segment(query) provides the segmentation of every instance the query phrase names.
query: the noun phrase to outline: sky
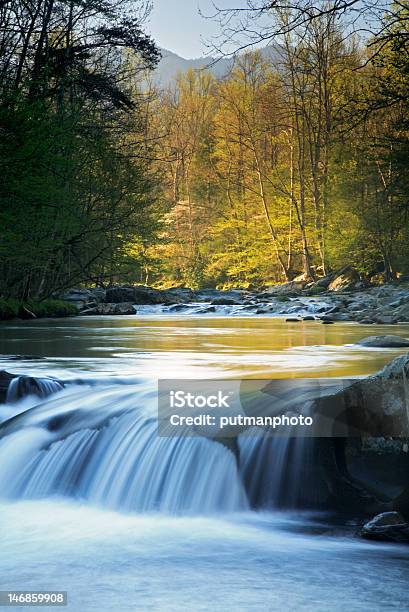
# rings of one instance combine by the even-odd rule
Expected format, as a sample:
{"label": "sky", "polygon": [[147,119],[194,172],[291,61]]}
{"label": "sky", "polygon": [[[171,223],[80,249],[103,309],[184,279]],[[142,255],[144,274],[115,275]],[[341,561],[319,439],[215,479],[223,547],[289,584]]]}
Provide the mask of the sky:
{"label": "sky", "polygon": [[[208,40],[218,32],[218,25],[212,21],[202,18],[199,13],[199,7],[205,15],[211,15],[214,11],[211,0],[153,0],[153,11],[147,28],[160,47],[170,50],[187,59],[197,58],[206,54],[207,50],[202,40]],[[215,0],[216,4],[221,8],[244,6],[246,0]]]}

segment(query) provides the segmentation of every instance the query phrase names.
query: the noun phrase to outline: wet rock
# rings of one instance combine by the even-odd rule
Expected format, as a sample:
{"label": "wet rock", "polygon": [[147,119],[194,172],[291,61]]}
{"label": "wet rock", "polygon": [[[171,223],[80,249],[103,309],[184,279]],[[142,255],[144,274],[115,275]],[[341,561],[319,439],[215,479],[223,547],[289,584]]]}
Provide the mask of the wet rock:
{"label": "wet rock", "polygon": [[390,348],[409,347],[409,340],[400,336],[390,335],[385,336],[371,336],[363,339],[356,343],[357,345],[366,347],[383,348]]}
{"label": "wet rock", "polygon": [[291,318],[286,318],[286,322],[302,322],[302,319],[298,318],[294,318],[290,317]]}
{"label": "wet rock", "polygon": [[239,305],[242,303],[241,302],[231,298],[225,297],[222,297],[212,300],[211,304],[216,306],[221,305],[225,305],[230,306]]}
{"label": "wet rock", "polygon": [[214,306],[209,306],[205,307],[202,307],[199,311],[198,309],[197,314],[201,314],[214,313],[216,312],[216,307]]}
{"label": "wet rock", "polygon": [[245,305],[241,308],[240,309],[241,312],[256,312],[257,308],[257,304],[249,304]]}
{"label": "wet rock", "polygon": [[13,378],[7,390],[7,401],[14,402],[27,396],[36,396],[40,398],[44,398],[48,397],[64,388],[64,383],[54,378],[48,377],[41,377],[25,376],[23,375]]}
{"label": "wet rock", "polygon": [[136,310],[132,302],[127,303],[106,303],[100,304],[93,308],[82,311],[81,314],[82,316],[105,315],[103,316],[126,315],[136,315]]}
{"label": "wet rock", "polygon": [[306,316],[302,318],[304,319],[302,320],[307,321],[315,321],[315,317],[313,316]]}
{"label": "wet rock", "polygon": [[327,315],[323,315],[319,317],[322,323],[334,323],[334,318],[331,316]]}
{"label": "wet rock", "polygon": [[174,304],[176,305],[171,305],[169,308],[169,312],[179,312],[187,309],[190,306],[187,304]]}
{"label": "wet rock", "polygon": [[401,514],[397,512],[386,512],[378,515],[363,526],[359,533],[362,538],[374,540],[409,544],[409,525]]}
{"label": "wet rock", "polygon": [[17,378],[17,376],[9,373],[3,370],[4,371],[0,371],[0,403],[4,403],[6,402],[7,394],[8,389],[11,381],[15,378]]}
{"label": "wet rock", "polygon": [[350,384],[344,389],[331,396],[329,401],[328,397],[320,398],[318,404],[319,414],[336,416],[336,420],[332,420],[332,428],[328,435],[355,437],[371,437],[398,438],[409,437],[409,425],[407,417],[406,400],[406,381],[409,374],[409,355],[404,355],[394,360],[377,374]]}

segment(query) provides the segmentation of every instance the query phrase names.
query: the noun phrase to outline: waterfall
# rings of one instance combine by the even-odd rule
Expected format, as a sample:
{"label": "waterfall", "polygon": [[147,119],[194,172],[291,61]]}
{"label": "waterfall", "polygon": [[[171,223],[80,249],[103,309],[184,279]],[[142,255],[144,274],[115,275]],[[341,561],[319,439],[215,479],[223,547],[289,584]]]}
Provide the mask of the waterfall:
{"label": "waterfall", "polygon": [[4,423],[0,428],[0,490],[3,497],[16,499],[67,496],[114,509],[134,512],[163,511],[171,513],[205,514],[247,509],[247,498],[239,476],[234,454],[217,442],[198,437],[160,438],[157,434],[156,405],[156,387],[140,385],[109,387],[98,390],[86,388],[67,389],[57,398],[49,400]]}
{"label": "waterfall", "polygon": [[160,511],[179,514],[184,513],[202,514],[237,511],[253,508],[274,508],[321,507],[326,500],[326,488],[320,485],[320,474],[314,439],[298,437],[277,437],[255,427],[238,437],[238,451],[236,455],[219,442],[199,437],[161,438],[157,432],[157,388],[150,382],[113,384],[109,379],[98,384],[94,381],[77,381],[64,389],[55,379],[18,377],[10,387],[10,398],[17,399],[35,383],[36,392],[44,394],[61,391],[56,397],[44,399],[0,425],[0,492],[3,497],[17,499],[46,498],[52,496],[65,496],[110,508],[130,512]]}
{"label": "waterfall", "polygon": [[12,403],[26,396],[33,395],[37,396],[41,398],[45,398],[63,389],[63,384],[55,379],[44,377],[39,378],[28,376],[18,376],[11,381],[7,391],[7,402]]}
{"label": "waterfall", "polygon": [[316,439],[301,437],[280,437],[256,428],[239,437],[240,472],[248,494],[249,502],[252,507],[263,508],[291,509],[303,507],[308,508],[317,508],[325,504],[327,497],[327,488],[321,476],[317,455]]}

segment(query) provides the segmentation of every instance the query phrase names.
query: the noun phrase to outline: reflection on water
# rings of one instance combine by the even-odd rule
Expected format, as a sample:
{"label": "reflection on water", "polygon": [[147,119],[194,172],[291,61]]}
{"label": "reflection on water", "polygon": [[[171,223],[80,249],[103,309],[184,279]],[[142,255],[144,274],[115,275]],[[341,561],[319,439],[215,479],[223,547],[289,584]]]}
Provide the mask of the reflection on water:
{"label": "reflection on water", "polygon": [[56,374],[69,371],[73,374],[86,371],[103,374],[140,375],[155,377],[257,377],[262,378],[277,377],[360,376],[375,372],[396,356],[404,353],[406,349],[368,349],[352,345],[368,335],[398,334],[409,337],[409,325],[387,326],[340,323],[329,326],[317,322],[287,323],[282,319],[254,317],[239,318],[225,317],[215,318],[168,316],[103,317],[4,323],[1,325],[0,354],[46,357],[46,361],[8,361],[6,357],[1,360],[1,366],[19,372],[44,370]]}

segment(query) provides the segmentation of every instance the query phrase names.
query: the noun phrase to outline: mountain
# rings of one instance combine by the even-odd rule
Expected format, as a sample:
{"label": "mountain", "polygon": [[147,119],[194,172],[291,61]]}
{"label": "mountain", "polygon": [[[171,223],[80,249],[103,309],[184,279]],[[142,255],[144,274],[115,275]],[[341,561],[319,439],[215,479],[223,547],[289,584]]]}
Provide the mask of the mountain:
{"label": "mountain", "polygon": [[190,69],[194,69],[198,70],[208,68],[213,75],[217,77],[225,76],[229,71],[233,63],[231,59],[221,58],[217,60],[211,57],[203,57],[195,59],[186,59],[166,49],[161,49],[162,58],[154,73],[154,77],[157,84],[165,87],[172,83],[179,73],[185,73]]}
{"label": "mountain", "polygon": [[[154,73],[154,80],[160,87],[165,87],[171,84],[175,79],[179,73],[185,73],[190,69],[194,69],[198,70],[208,68],[211,73],[217,78],[226,76],[234,63],[234,58],[223,58],[203,57],[195,59],[186,59],[166,49],[161,49],[162,58]],[[266,59],[277,60],[279,53],[277,48],[271,46],[260,49],[261,55]]]}

